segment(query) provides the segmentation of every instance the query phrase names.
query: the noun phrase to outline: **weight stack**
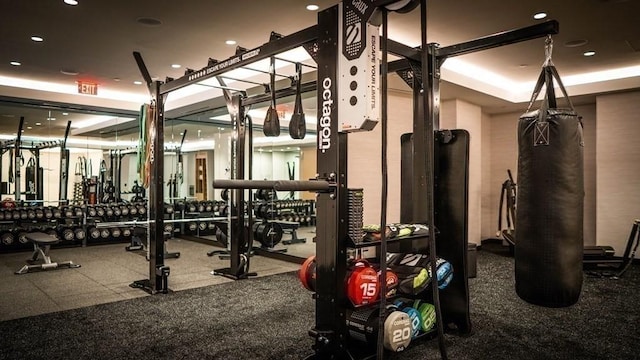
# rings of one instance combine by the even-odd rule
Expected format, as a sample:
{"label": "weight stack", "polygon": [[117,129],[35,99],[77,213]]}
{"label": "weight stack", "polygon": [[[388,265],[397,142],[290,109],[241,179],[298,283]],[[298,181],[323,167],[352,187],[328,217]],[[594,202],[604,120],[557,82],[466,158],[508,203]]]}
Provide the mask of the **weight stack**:
{"label": "weight stack", "polygon": [[363,189],[348,189],[348,203],[349,223],[348,234],[353,243],[357,244],[363,242]]}

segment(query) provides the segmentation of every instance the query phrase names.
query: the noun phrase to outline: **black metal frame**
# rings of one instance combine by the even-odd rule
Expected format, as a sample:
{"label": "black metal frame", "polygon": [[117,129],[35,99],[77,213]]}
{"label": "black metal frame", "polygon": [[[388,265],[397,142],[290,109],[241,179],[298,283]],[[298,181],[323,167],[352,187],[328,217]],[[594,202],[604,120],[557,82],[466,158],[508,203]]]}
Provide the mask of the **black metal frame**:
{"label": "black metal frame", "polygon": [[[346,250],[348,246],[347,151],[347,134],[339,131],[339,116],[337,103],[324,102],[338,98],[338,55],[338,40],[341,35],[338,26],[339,6],[354,6],[346,2],[318,12],[318,25],[281,38],[166,83],[152,82],[139,54],[135,55],[142,73],[149,86],[158,108],[154,123],[158,132],[154,145],[162,160],[163,140],[163,108],[165,96],[172,91],[269,57],[315,40],[319,51],[315,54],[318,65],[317,97],[319,113],[325,106],[329,112],[328,119],[318,122],[318,176],[315,180],[329,185],[316,189],[306,182],[300,182],[298,189],[320,190],[317,197],[317,233],[316,252],[317,270],[315,327],[309,332],[314,338],[315,358],[350,358],[346,318],[344,281],[347,269]],[[435,131],[439,131],[439,95],[440,67],[446,58],[558,33],[558,23],[554,21],[531,27],[505,32],[441,49],[435,44],[431,44],[423,51],[389,41],[386,45],[389,52],[405,57],[403,61],[389,64],[389,71],[425,69],[427,77],[414,82],[414,130],[413,163],[415,171],[411,180],[412,199],[426,199],[425,202],[413,201],[411,220],[428,223],[430,231],[430,245],[433,250],[436,240],[434,222],[443,218],[433,216],[440,201],[435,204],[435,175],[438,171]],[[150,287],[152,292],[166,291],[166,279],[158,275],[164,268],[164,240],[162,235],[163,213],[163,186],[153,186],[150,193],[150,217],[153,225],[150,229]],[[234,149],[238,166],[232,179],[223,185],[236,185],[237,189],[256,188],[256,181],[244,180],[244,103],[239,94],[233,98],[237,110],[230,111],[238,135]],[[244,220],[235,219],[231,226],[234,236],[230,238],[232,246],[231,266],[225,273],[238,277],[240,248],[233,248],[234,238],[243,240]],[[463,314],[468,325],[462,332],[471,331],[468,316],[468,287],[465,279],[461,284],[462,292],[457,300],[467,310]],[[162,161],[156,161],[152,166],[152,184],[162,184]],[[395,1],[391,0],[379,1],[369,0],[363,15],[367,19],[376,8]],[[233,196],[237,215],[243,214],[244,190],[236,190]],[[466,233],[457,242],[462,243],[465,252],[455,255],[461,257],[462,264],[466,264]],[[422,22],[426,23],[426,1],[422,0]],[[423,45],[426,45],[426,36],[423,32]],[[435,259],[435,251],[430,251],[430,256]],[[329,134],[323,139],[319,134]],[[466,193],[461,201],[466,203]],[[462,221],[466,223],[466,213]],[[439,339],[443,339],[441,329]],[[460,228],[466,230],[466,224]]]}
{"label": "black metal frame", "polygon": [[[66,148],[66,144],[70,131],[71,125],[71,121],[67,122],[64,138],[61,140],[49,141],[38,144],[25,145],[21,137],[24,125],[24,117],[21,117],[18,128],[16,139],[0,143],[0,154],[3,155],[8,149],[12,148],[17,152],[14,158],[14,179],[15,187],[14,191],[15,201],[21,201],[21,172],[20,155],[22,150],[28,150],[35,158],[35,178],[36,188],[35,199],[28,199],[26,200],[43,202],[43,175],[40,170],[40,150],[51,148],[60,147],[60,173],[59,192],[58,201],[66,199],[68,182],[68,162],[69,152]],[[2,165],[0,162],[0,181],[2,178]],[[8,193],[11,193],[8,185],[7,187]]]}

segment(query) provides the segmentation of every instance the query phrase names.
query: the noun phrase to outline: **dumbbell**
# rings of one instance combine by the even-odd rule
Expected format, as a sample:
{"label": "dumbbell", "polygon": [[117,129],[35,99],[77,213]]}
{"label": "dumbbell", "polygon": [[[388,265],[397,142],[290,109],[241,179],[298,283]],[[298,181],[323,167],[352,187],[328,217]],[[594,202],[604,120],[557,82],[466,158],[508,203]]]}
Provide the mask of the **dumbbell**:
{"label": "dumbbell", "polygon": [[198,226],[196,222],[188,222],[187,226],[188,230],[193,232],[197,230]]}
{"label": "dumbbell", "polygon": [[120,228],[112,228],[111,231],[111,236],[115,239],[120,238],[120,237],[122,234],[122,232]]}
{"label": "dumbbell", "polygon": [[105,209],[101,206],[97,207],[96,208],[96,215],[99,217],[103,217],[105,214]]}
{"label": "dumbbell", "polygon": [[205,204],[205,211],[208,212],[212,212],[213,210],[213,203],[209,201],[208,200]]}
{"label": "dumbbell", "polygon": [[44,217],[44,212],[42,208],[39,207],[35,209],[35,217],[38,219],[43,219]]}
{"label": "dumbbell", "polygon": [[62,210],[60,208],[54,207],[52,211],[53,217],[57,219],[63,218],[62,217]]}
{"label": "dumbbell", "polygon": [[205,210],[205,206],[204,202],[200,201],[202,202],[198,203],[197,207],[197,211],[200,212],[204,212]]}
{"label": "dumbbell", "polygon": [[4,220],[5,218],[5,211],[4,209],[0,209],[0,220]]}
{"label": "dumbbell", "polygon": [[100,237],[104,239],[107,239],[110,235],[110,229],[106,228],[102,228],[104,229],[100,229]]}
{"label": "dumbbell", "polygon": [[130,237],[131,235],[131,229],[129,228],[123,228],[122,231],[122,236],[126,238]]}
{"label": "dumbbell", "polygon": [[167,224],[164,224],[164,232],[169,233],[173,233],[173,228],[174,230],[173,224],[169,223],[165,223]]}
{"label": "dumbbell", "polygon": [[216,226],[214,222],[212,221],[208,223],[208,229],[212,231],[216,229]]}
{"label": "dumbbell", "polygon": [[0,236],[0,240],[2,243],[3,244],[7,246],[13,245],[15,241],[15,237],[13,233],[9,231],[5,231],[7,232],[3,232]]}
{"label": "dumbbell", "polygon": [[138,213],[138,208],[134,205],[129,205],[129,213],[133,216],[137,215]]}
{"label": "dumbbell", "polygon": [[75,236],[73,229],[69,228],[65,228],[60,232],[61,238],[65,241],[73,241]]}
{"label": "dumbbell", "polygon": [[146,210],[146,205],[144,204],[142,205],[138,205],[138,213],[139,215],[143,215],[146,214],[147,208]]}
{"label": "dumbbell", "polygon": [[198,229],[201,231],[205,231],[207,228],[207,223],[205,222],[199,222],[198,225]]}
{"label": "dumbbell", "polygon": [[26,235],[27,237],[27,232],[24,230],[22,230],[18,232],[18,240],[20,244],[26,244],[30,241],[28,241]]}
{"label": "dumbbell", "polygon": [[90,207],[89,207],[87,212],[89,217],[95,217],[97,215],[97,211],[96,207],[92,207],[94,206]]}
{"label": "dumbbell", "polygon": [[74,236],[76,240],[84,240],[86,236],[85,230],[83,228],[79,227],[78,227],[74,229]]}
{"label": "dumbbell", "polygon": [[174,211],[174,207],[170,204],[165,204],[164,207],[165,213],[170,214],[172,214]]}
{"label": "dumbbell", "polygon": [[129,208],[125,205],[121,206],[120,208],[122,216],[128,216],[130,211],[129,212]]}
{"label": "dumbbell", "polygon": [[44,231],[47,235],[53,236],[57,239],[61,239],[60,238],[56,229],[52,228],[49,228]]}
{"label": "dumbbell", "polygon": [[100,229],[99,229],[95,227],[90,227],[88,233],[90,239],[97,240],[99,237],[100,239]]}
{"label": "dumbbell", "polygon": [[74,215],[77,217],[82,217],[83,215],[83,209],[80,207],[76,207],[72,210],[74,210]]}
{"label": "dumbbell", "polygon": [[68,206],[63,208],[63,213],[65,218],[69,218],[73,217],[73,211],[72,207],[68,207]]}
{"label": "dumbbell", "polygon": [[197,207],[196,204],[192,203],[189,203],[187,207],[188,212],[196,212]]}
{"label": "dumbbell", "polygon": [[113,215],[117,217],[118,217],[122,215],[122,211],[120,207],[118,206],[114,206],[112,207]]}
{"label": "dumbbell", "polygon": [[24,220],[28,218],[28,213],[27,211],[23,209],[24,210],[20,210],[20,219]]}

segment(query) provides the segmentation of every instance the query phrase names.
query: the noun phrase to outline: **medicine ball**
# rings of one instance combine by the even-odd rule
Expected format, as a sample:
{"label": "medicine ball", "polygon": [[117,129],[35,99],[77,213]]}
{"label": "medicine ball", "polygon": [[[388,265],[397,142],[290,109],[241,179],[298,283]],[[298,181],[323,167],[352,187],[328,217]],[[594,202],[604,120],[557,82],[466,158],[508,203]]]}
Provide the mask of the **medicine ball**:
{"label": "medicine ball", "polygon": [[368,304],[374,302],[378,299],[380,289],[379,284],[378,273],[371,266],[367,260],[360,259],[355,261],[350,265],[350,270],[347,275],[346,284],[346,293],[348,298],[354,306],[359,306]]}
{"label": "medicine ball", "polygon": [[315,255],[312,255],[305,260],[302,265],[298,272],[298,277],[302,284],[304,288],[311,291],[315,291],[316,285],[316,265],[317,267]]}

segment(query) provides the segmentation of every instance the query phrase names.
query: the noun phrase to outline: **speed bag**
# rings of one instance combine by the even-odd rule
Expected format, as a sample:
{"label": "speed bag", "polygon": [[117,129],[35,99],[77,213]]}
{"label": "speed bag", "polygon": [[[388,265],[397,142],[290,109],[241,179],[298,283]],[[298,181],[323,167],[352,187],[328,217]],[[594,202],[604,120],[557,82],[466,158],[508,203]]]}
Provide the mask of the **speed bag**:
{"label": "speed bag", "polygon": [[[516,223],[517,235],[515,247],[515,269],[516,291],[519,297],[530,303],[547,307],[566,307],[577,302],[581,293],[582,283],[584,182],[583,169],[583,132],[581,118],[577,115],[554,67],[550,65],[544,67],[530,105],[535,99],[544,83],[548,89],[541,109],[528,112],[520,117],[518,127],[518,184]],[[553,78],[557,79],[559,85],[571,109],[556,109]]]}

